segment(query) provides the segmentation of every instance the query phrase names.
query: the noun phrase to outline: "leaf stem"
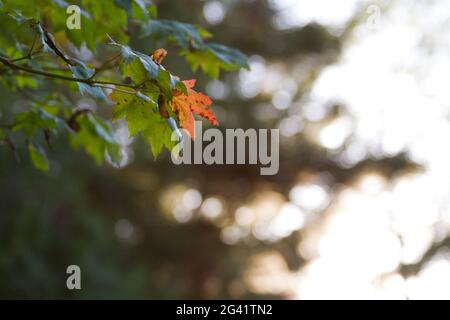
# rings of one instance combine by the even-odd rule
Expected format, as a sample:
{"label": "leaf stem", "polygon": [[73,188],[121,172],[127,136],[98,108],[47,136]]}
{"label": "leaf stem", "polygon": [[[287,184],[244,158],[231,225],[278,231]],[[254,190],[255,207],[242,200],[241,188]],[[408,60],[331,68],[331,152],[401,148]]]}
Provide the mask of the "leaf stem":
{"label": "leaf stem", "polygon": [[32,59],[33,55],[33,52],[35,45],[37,37],[37,35],[36,33],[32,44],[32,45],[29,50],[27,54],[25,56],[14,59],[11,59],[10,62],[16,62],[24,60]]}
{"label": "leaf stem", "polygon": [[103,63],[100,67],[96,68],[95,72],[92,75],[89,79],[94,79],[97,75],[108,67],[108,65],[121,56],[121,54],[117,54]]}

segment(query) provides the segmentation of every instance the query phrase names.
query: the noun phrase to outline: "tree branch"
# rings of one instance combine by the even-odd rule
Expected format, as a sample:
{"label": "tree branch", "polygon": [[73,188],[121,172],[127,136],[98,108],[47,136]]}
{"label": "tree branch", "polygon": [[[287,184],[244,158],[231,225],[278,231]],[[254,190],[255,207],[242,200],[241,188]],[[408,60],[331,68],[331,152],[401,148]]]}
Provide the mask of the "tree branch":
{"label": "tree branch", "polygon": [[435,243],[427,250],[419,261],[415,263],[409,264],[401,264],[399,267],[399,272],[405,277],[410,277],[420,272],[423,268],[436,254],[442,250],[450,247],[450,236],[445,238],[439,242]]}
{"label": "tree branch", "polygon": [[0,123],[0,128],[8,129],[12,129],[13,125],[12,124]]}
{"label": "tree branch", "polygon": [[108,65],[121,56],[121,54],[117,54],[103,63],[102,64],[102,65],[95,69],[95,71],[91,77],[88,79],[94,79],[99,73],[108,68]]}
{"label": "tree branch", "polygon": [[[48,72],[34,69],[20,65],[15,64],[8,59],[0,56],[0,62],[6,66],[12,69],[20,70],[25,72],[39,75],[56,79],[70,81],[83,83],[87,84],[91,86],[102,85],[112,85],[131,88],[132,89],[136,89],[136,86],[132,85],[125,84],[113,82],[103,81],[99,81],[87,78],[88,79],[76,78],[62,75]],[[115,89],[110,87],[109,87],[109,89]]]}

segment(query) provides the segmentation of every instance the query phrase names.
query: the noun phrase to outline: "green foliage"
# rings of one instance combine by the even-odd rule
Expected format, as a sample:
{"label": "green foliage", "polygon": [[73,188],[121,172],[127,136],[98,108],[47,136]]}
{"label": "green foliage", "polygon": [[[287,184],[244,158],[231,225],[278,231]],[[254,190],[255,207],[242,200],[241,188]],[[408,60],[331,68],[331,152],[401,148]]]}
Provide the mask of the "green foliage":
{"label": "green foliage", "polygon": [[214,78],[218,78],[220,70],[231,71],[235,71],[244,68],[248,69],[247,58],[239,50],[218,44],[203,41],[213,36],[210,33],[200,27],[189,24],[166,20],[152,20],[144,26],[142,37],[149,37],[160,46],[165,46],[170,42],[174,42],[183,49],[181,53],[187,60],[194,72],[200,67],[204,73]]}
{"label": "green foliage", "polygon": [[191,66],[194,72],[200,67],[204,73],[215,79],[219,77],[220,70],[231,71],[235,71],[244,68],[248,69],[247,59],[241,52],[235,49],[218,44],[212,43],[206,43],[202,50],[185,50],[181,52]]}
{"label": "green foliage", "polygon": [[142,53],[135,51],[131,50],[128,46],[124,45],[120,45],[113,41],[111,44],[121,47],[121,54],[123,58],[123,63],[122,72],[124,72],[123,76],[129,76],[133,79],[134,78],[136,84],[140,83],[148,79],[153,79],[157,77],[160,69],[158,65],[148,56]]}
{"label": "green foliage", "polygon": [[148,96],[142,94],[135,96],[116,91],[110,96],[116,103],[113,109],[113,121],[120,119],[125,119],[128,124],[128,128],[130,136],[134,136],[140,132],[149,143],[155,160],[165,145],[169,150],[175,145],[171,140],[171,135],[172,131],[169,125],[159,112],[157,103],[159,92],[155,91],[151,92]]}
{"label": "green foliage", "polygon": [[35,107],[30,111],[16,114],[15,120],[12,129],[14,131],[21,131],[28,136],[32,136],[36,131],[44,129],[56,132],[56,129],[69,129],[63,119],[57,117],[39,107]]}
{"label": "green foliage", "polygon": [[[123,58],[121,66],[122,77],[126,78],[129,77],[133,82],[133,83],[139,87],[143,87],[147,90],[154,91],[155,87],[158,92],[161,91],[169,100],[172,96],[172,89],[177,88],[182,88],[183,84],[161,66],[152,60],[151,57],[140,52],[131,50],[128,46],[122,45],[112,42],[112,44],[121,47],[121,55]],[[158,95],[154,101],[156,104]],[[148,89],[149,85],[152,89]]]}
{"label": "green foliage", "polygon": [[[73,66],[70,66],[72,73],[75,78],[84,79],[89,79],[93,75],[95,71],[89,68],[81,61],[77,61],[77,65]],[[77,82],[78,87],[81,94],[87,93],[96,98],[103,101],[107,99],[101,88],[86,84],[87,83]]]}
{"label": "green foliage", "polygon": [[152,113],[153,121],[148,122],[148,126],[141,132],[145,138],[151,146],[151,150],[154,158],[156,159],[164,147],[166,147],[170,150],[175,146],[175,142],[171,140],[172,130],[168,123],[161,117]]}
{"label": "green foliage", "polygon": [[120,147],[111,134],[109,126],[98,117],[89,112],[76,118],[77,132],[74,134],[70,135],[70,139],[72,146],[76,149],[83,147],[86,152],[96,160],[97,164],[102,164],[105,154],[108,154],[112,160],[116,162],[120,160]]}
{"label": "green foliage", "polygon": [[[83,148],[99,165],[107,154],[114,162],[120,158],[120,147],[113,137],[109,123],[119,119],[127,120],[130,137],[140,133],[150,145],[155,159],[165,146],[168,150],[175,144],[170,139],[172,131],[179,127],[180,120],[171,107],[174,92],[189,95],[186,87],[178,77],[165,69],[161,64],[165,55],[160,59],[132,49],[128,44],[130,33],[138,32],[149,46],[157,44],[162,48],[172,42],[181,48],[179,56],[185,58],[195,72],[198,68],[215,79],[219,76],[220,70],[233,71],[248,67],[245,56],[237,50],[225,46],[207,42],[212,35],[202,27],[176,21],[157,20],[156,7],[148,0],[80,0],[72,3],[62,0],[41,0],[37,1],[19,0],[1,0],[0,5],[0,85],[26,96],[28,111],[21,108],[19,113],[14,113],[11,108],[4,108],[5,114],[0,121],[12,119],[0,133],[0,138],[4,139],[8,135],[14,135],[14,140],[19,141],[18,147],[26,146],[34,165],[43,170],[49,169],[44,147],[27,141],[43,131],[48,146],[49,135],[66,135],[74,149]],[[75,107],[77,97],[72,91],[78,91],[78,97],[86,94],[94,98],[98,105],[99,115],[92,111],[86,112]],[[79,5],[81,28],[70,30],[66,25],[69,15],[66,11],[69,5]],[[111,120],[101,118],[108,113],[101,110],[110,108],[110,100],[116,103]],[[59,102],[52,107],[43,98],[51,96]],[[105,89],[113,92],[108,99]],[[34,93],[28,89],[37,89]]]}
{"label": "green foliage", "polygon": [[46,153],[44,149],[41,145],[36,145],[30,142],[28,144],[28,149],[30,157],[31,160],[34,166],[40,170],[45,171],[47,171],[49,167],[48,161]]}
{"label": "green foliage", "polygon": [[155,105],[152,105],[153,99],[148,102],[141,98],[136,97],[125,93],[117,92],[112,93],[112,97],[116,103],[113,109],[113,121],[123,118],[128,122],[128,126],[130,137],[135,135],[142,130],[144,130],[153,119],[153,114],[158,114],[155,110]]}
{"label": "green foliage", "polygon": [[143,37],[151,37],[153,41],[157,42],[158,46],[162,47],[166,46],[168,42],[175,42],[182,48],[187,49],[191,46],[199,46],[203,44],[203,39],[210,37],[210,34],[202,28],[190,24],[167,20],[152,20],[144,26],[142,34]]}

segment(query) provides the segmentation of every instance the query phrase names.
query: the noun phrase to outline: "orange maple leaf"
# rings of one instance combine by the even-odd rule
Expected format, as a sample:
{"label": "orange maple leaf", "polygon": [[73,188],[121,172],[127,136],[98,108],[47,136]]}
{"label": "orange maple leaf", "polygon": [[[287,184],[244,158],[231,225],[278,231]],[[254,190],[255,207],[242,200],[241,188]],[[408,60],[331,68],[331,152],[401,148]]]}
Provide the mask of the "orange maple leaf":
{"label": "orange maple leaf", "polygon": [[192,89],[194,87],[196,80],[185,80],[183,82],[187,89],[188,95],[183,94],[180,90],[174,90],[173,93],[172,109],[177,115],[182,128],[186,129],[192,139],[195,139],[195,120],[193,114],[194,113],[208,120],[213,125],[217,126],[218,122],[214,113],[210,109],[212,102],[209,97]]}

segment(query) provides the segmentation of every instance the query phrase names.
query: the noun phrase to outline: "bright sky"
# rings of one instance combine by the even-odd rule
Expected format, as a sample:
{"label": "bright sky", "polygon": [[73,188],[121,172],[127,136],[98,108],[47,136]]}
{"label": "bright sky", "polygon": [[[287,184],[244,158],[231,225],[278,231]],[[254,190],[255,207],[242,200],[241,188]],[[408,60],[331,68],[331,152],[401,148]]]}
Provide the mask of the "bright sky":
{"label": "bright sky", "polygon": [[[345,49],[340,62],[324,70],[315,84],[310,97],[314,103],[323,104],[332,100],[341,101],[349,108],[352,121],[341,122],[341,131],[352,125],[357,129],[355,143],[362,145],[373,155],[394,155],[405,149],[412,159],[425,165],[425,173],[401,178],[392,185],[383,187],[375,193],[360,187],[350,188],[341,193],[322,229],[322,236],[311,246],[316,246],[316,257],[306,269],[301,271],[297,297],[304,298],[323,297],[338,298],[450,298],[450,264],[448,255],[436,258],[416,277],[405,280],[394,273],[399,262],[415,263],[438,234],[447,234],[450,230],[449,189],[450,165],[450,148],[445,147],[450,138],[450,92],[447,79],[450,72],[450,51],[448,31],[450,14],[450,3],[445,1],[432,1],[396,0],[387,12],[381,14],[380,24],[375,31],[363,24],[356,29],[350,42]],[[324,147],[335,146],[336,135],[330,135],[319,141]],[[369,188],[378,181],[365,181]],[[352,153],[348,151],[347,158],[352,158]],[[382,275],[390,272],[394,272],[389,276]]]}
{"label": "bright sky", "polygon": [[[450,254],[443,252],[434,259],[414,278],[404,279],[395,271],[400,262],[415,263],[431,244],[450,232],[450,146],[450,92],[448,79],[450,71],[450,1],[391,0],[387,10],[380,11],[380,18],[375,26],[364,22],[356,28],[343,50],[340,61],[322,71],[307,98],[293,102],[296,81],[301,81],[300,72],[289,72],[279,65],[266,63],[262,57],[252,57],[252,72],[242,72],[240,79],[243,96],[249,98],[261,93],[273,95],[272,104],[258,106],[261,117],[269,117],[277,110],[292,109],[291,116],[280,123],[281,134],[288,137],[307,129],[302,124],[302,117],[318,121],[326,115],[326,106],[333,102],[342,102],[348,109],[348,115],[340,117],[319,130],[314,129],[310,134],[318,144],[331,151],[341,147],[353,131],[356,135],[338,159],[344,165],[351,166],[368,156],[376,157],[394,155],[405,150],[412,160],[424,165],[424,172],[401,177],[389,184],[379,175],[369,172],[355,179],[352,185],[338,192],[325,218],[316,222],[307,215],[315,205],[319,207],[329,200],[328,191],[322,187],[320,181],[292,186],[288,206],[270,210],[286,215],[277,226],[279,235],[291,234],[287,227],[295,221],[296,230],[304,228],[306,236],[299,247],[299,253],[312,260],[307,266],[293,275],[285,268],[283,272],[295,278],[298,286],[287,288],[293,298],[450,298]],[[280,12],[275,22],[281,29],[318,21],[332,29],[343,27],[358,9],[369,14],[365,9],[382,1],[330,0],[272,0],[271,5]],[[279,259],[272,255],[267,257],[265,261],[272,259],[280,266]],[[280,288],[276,283],[284,278],[274,277],[273,288]],[[300,104],[302,112],[301,116],[295,111]]]}
{"label": "bright sky", "polygon": [[269,2],[273,8],[279,12],[275,18],[275,24],[281,28],[287,28],[297,26],[301,26],[313,22],[319,23],[326,26],[338,28],[343,27],[348,20],[352,17],[360,5],[369,2],[365,0],[341,0],[337,1],[333,0],[270,0]]}

